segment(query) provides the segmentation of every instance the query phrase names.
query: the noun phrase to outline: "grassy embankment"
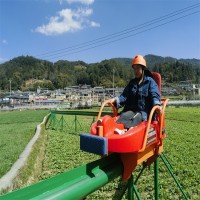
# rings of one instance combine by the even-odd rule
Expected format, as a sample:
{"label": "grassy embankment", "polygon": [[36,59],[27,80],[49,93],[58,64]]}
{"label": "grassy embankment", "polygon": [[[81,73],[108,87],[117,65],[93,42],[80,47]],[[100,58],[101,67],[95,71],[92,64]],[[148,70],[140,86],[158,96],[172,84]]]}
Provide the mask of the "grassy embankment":
{"label": "grassy embankment", "polygon": [[[27,110],[25,111],[1,112],[0,115],[0,164],[1,162],[0,169],[0,178],[8,171],[14,163],[19,157],[19,156],[35,133],[36,127],[37,125],[41,123],[45,115],[46,115],[50,112],[47,110]],[[23,176],[27,176],[27,172],[23,174]],[[19,181],[19,176],[18,179]]]}

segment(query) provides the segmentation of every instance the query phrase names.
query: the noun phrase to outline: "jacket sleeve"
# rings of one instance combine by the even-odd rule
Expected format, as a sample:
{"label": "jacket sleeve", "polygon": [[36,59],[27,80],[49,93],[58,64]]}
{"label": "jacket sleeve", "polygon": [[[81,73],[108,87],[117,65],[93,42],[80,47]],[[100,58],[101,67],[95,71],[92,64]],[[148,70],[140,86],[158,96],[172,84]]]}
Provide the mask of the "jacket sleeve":
{"label": "jacket sleeve", "polygon": [[152,79],[150,83],[149,93],[150,97],[151,100],[152,98],[152,102],[153,106],[158,105],[160,106],[161,104],[161,98],[160,93],[158,87],[158,86],[154,80]]}
{"label": "jacket sleeve", "polygon": [[122,107],[125,103],[127,99],[129,92],[129,86],[130,82],[124,89],[121,95],[116,97],[115,96],[117,107],[118,108]]}

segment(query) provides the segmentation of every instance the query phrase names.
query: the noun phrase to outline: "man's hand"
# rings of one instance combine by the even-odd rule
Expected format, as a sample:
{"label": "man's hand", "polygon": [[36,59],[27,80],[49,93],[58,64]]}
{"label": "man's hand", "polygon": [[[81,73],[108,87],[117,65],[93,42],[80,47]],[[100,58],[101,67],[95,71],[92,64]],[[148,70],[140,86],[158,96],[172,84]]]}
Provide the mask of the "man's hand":
{"label": "man's hand", "polygon": [[117,99],[113,98],[109,100],[113,105],[116,101],[116,100]]}
{"label": "man's hand", "polygon": [[162,113],[162,106],[160,106],[160,113]]}

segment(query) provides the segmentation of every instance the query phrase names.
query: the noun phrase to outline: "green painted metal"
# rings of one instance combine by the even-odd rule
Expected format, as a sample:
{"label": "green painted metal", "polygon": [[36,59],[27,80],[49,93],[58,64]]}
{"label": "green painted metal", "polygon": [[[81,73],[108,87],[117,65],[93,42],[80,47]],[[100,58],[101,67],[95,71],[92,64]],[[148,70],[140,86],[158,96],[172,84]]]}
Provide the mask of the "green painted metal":
{"label": "green painted metal", "polygon": [[91,128],[92,124],[97,120],[95,120],[95,116],[93,116],[93,119],[90,125]]}
{"label": "green painted metal", "polygon": [[[74,127],[76,133],[78,130],[79,127],[81,131],[82,129],[82,127],[78,119],[77,115],[88,116],[93,116],[93,119],[90,126],[95,122],[95,118],[98,114],[98,112],[86,111],[77,111],[79,110],[73,111],[74,110],[62,111],[52,110],[50,114],[50,116],[48,120],[49,121],[48,126],[46,124],[46,128],[51,128],[55,130],[60,129],[58,130],[63,130],[64,128],[64,126],[71,130],[72,130],[73,126]],[[71,128],[64,119],[63,115],[74,115],[75,117],[75,118],[72,123],[72,124]],[[102,116],[109,115],[113,116],[111,112],[104,112],[103,111]],[[62,117],[61,117],[59,121],[59,119],[57,119],[56,115],[62,115]]]}
{"label": "green painted metal", "polygon": [[82,130],[82,127],[79,121],[78,120],[77,115],[75,115],[75,118],[72,124],[72,129],[74,125],[75,129],[75,131],[76,133],[78,129],[78,125]]}
{"label": "green painted metal", "polygon": [[134,200],[134,194],[135,194],[138,200],[141,200],[141,197],[138,191],[134,181],[133,179],[133,175],[130,176],[132,177],[130,177],[126,188],[128,188],[128,200]]}
{"label": "green painted metal", "polygon": [[143,164],[143,167],[140,171],[134,182],[134,184],[136,184],[142,174],[144,170],[147,166],[146,164]]}
{"label": "green painted metal", "polygon": [[[135,192],[138,199],[142,199],[141,198],[137,189],[135,185],[136,185],[137,182],[142,174],[144,170],[147,166],[146,163],[143,163],[143,166],[136,178],[133,184],[133,186],[134,192]],[[123,197],[128,187],[130,187],[129,182],[124,186],[124,187],[120,195],[118,196],[119,200],[121,200]],[[134,200],[134,195],[133,198]]]}
{"label": "green painted metal", "polygon": [[172,177],[180,190],[186,200],[189,200],[189,198],[185,192],[184,191],[182,187],[177,179],[173,173],[171,169],[169,164],[169,160],[167,161],[166,161],[164,156],[162,155],[164,154],[160,154],[160,156],[165,165],[169,172]]}
{"label": "green painted metal", "polygon": [[7,194],[2,196],[0,196],[0,200],[22,200],[26,199],[37,200],[45,200],[49,199],[54,200],[61,200],[65,199],[70,200],[80,199],[84,197],[93,192],[122,174],[123,166],[121,162],[118,154],[112,154],[112,155],[87,164],[81,166],[64,173],[51,178],[32,185],[27,187]]}
{"label": "green painted metal", "polygon": [[[133,184],[133,190],[136,195],[137,199],[140,200],[141,200],[141,198],[140,193],[139,193],[135,184]],[[133,197],[134,199],[134,196]]]}
{"label": "green painted metal", "polygon": [[59,126],[60,130],[63,130],[65,128],[63,127],[67,127],[69,130],[70,128],[68,124],[64,118],[63,114],[58,123],[58,128]]}
{"label": "green painted metal", "polygon": [[169,165],[170,168],[173,169],[173,167],[166,155],[163,153],[162,154],[162,155]]}
{"label": "green painted metal", "polygon": [[53,129],[57,128],[56,127],[57,122],[56,115],[55,113],[51,113],[49,119],[48,118],[49,123],[48,128],[51,127]]}
{"label": "green painted metal", "polygon": [[121,194],[118,195],[118,199],[121,200],[123,197],[128,187],[128,184],[130,183],[127,183],[122,190]]}
{"label": "green painted metal", "polygon": [[131,175],[130,179],[129,177],[128,186],[128,200],[133,200],[133,175]]}
{"label": "green painted metal", "polygon": [[158,200],[159,198],[159,189],[158,174],[158,157],[154,162],[154,184],[155,196],[155,200]]}
{"label": "green painted metal", "polygon": [[[55,114],[70,115],[76,115],[91,116],[98,116],[98,113],[100,112],[90,111],[81,111],[77,110],[73,111],[73,110],[62,111],[52,110],[51,113]],[[102,112],[102,116],[109,115],[111,115],[112,117],[113,113],[111,112]]]}

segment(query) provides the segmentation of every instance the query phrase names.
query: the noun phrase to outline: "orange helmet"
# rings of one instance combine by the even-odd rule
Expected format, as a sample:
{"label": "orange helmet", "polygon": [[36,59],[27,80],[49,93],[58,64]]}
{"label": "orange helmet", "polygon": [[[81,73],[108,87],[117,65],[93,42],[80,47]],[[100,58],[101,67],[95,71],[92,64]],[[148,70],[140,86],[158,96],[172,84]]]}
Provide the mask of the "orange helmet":
{"label": "orange helmet", "polygon": [[142,55],[136,55],[133,59],[132,61],[132,65],[139,64],[145,67],[146,67],[146,61]]}

